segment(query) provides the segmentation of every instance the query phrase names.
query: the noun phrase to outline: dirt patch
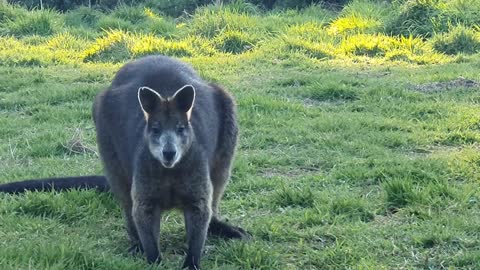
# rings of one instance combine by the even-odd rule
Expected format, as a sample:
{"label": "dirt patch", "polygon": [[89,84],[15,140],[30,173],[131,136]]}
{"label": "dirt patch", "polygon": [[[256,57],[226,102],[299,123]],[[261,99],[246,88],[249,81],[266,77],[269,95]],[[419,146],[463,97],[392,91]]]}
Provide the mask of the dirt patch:
{"label": "dirt patch", "polygon": [[69,154],[85,154],[89,153],[97,155],[99,154],[95,151],[94,147],[86,145],[83,138],[83,133],[81,129],[77,128],[76,128],[75,132],[71,139],[68,141],[66,145],[62,146],[67,150]]}
{"label": "dirt patch", "polygon": [[320,107],[328,105],[339,105],[346,104],[347,102],[343,100],[339,100],[321,101],[310,98],[306,98],[302,100],[305,107]]}
{"label": "dirt patch", "polygon": [[309,237],[308,237],[307,241],[310,243],[315,244],[313,245],[316,250],[321,250],[327,247],[332,246],[336,243],[337,243],[337,238],[335,235],[331,234],[323,234],[319,235],[313,235]]}
{"label": "dirt patch", "polygon": [[461,77],[460,78],[453,80],[442,82],[436,82],[416,85],[412,86],[412,89],[420,92],[427,93],[435,93],[447,91],[456,89],[461,88],[480,88],[480,83],[474,80],[468,79]]}
{"label": "dirt patch", "polygon": [[325,104],[325,102],[321,102],[310,98],[306,98],[304,99],[303,100],[303,104],[307,107],[313,107],[322,106],[320,105]]}

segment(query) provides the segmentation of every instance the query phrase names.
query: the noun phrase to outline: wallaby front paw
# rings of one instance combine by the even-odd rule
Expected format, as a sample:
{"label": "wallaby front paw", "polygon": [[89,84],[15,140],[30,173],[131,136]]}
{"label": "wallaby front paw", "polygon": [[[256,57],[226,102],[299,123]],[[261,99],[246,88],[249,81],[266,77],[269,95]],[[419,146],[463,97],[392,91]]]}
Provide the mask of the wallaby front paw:
{"label": "wallaby front paw", "polygon": [[160,264],[162,259],[160,255],[156,257],[147,257],[147,262],[150,264]]}
{"label": "wallaby front paw", "polygon": [[142,247],[140,243],[136,243],[138,244],[134,244],[128,248],[128,253],[133,256],[135,256],[143,253],[143,251]]}
{"label": "wallaby front paw", "polygon": [[199,265],[192,262],[192,260],[186,259],[182,267],[182,269],[195,270],[201,270]]}

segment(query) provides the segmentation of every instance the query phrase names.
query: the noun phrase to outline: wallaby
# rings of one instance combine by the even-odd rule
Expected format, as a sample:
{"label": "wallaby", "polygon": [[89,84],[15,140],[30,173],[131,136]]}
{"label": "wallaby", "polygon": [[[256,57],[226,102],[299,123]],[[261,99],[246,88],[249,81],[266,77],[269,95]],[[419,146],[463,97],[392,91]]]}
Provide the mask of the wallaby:
{"label": "wallaby", "polygon": [[93,116],[96,128],[98,146],[106,177],[98,176],[34,180],[0,185],[0,192],[20,192],[24,190],[45,189],[61,190],[74,187],[96,188],[100,190],[110,189],[120,204],[131,244],[130,252],[144,252],[149,263],[161,261],[158,245],[161,215],[163,211],[173,208],[182,209],[184,214],[188,248],[183,268],[200,269],[200,259],[207,233],[225,238],[244,238],[249,235],[242,229],[221,221],[219,217],[219,203],[229,178],[238,135],[238,127],[234,102],[231,96],[217,84],[204,82],[189,65],[165,56],[149,56],[125,64],[116,74],[109,88],[97,95],[93,107]]}

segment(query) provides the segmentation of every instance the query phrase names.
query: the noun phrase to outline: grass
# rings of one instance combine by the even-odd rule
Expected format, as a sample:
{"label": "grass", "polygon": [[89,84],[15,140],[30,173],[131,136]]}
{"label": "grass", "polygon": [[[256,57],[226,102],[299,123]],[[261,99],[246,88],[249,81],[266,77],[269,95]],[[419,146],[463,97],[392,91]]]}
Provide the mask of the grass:
{"label": "grass", "polygon": [[440,52],[450,55],[460,53],[468,54],[472,54],[480,52],[480,32],[461,26],[457,26],[448,33],[444,34],[438,35],[433,39],[433,45],[434,49]]}
{"label": "grass", "polygon": [[55,32],[54,27],[53,17],[50,12],[39,12],[30,14],[24,17],[23,16],[15,18],[15,20],[9,20],[6,24],[7,33],[11,35],[18,36],[38,35],[45,36],[51,35]]}
{"label": "grass", "polygon": [[[479,52],[465,50],[479,30],[471,24],[476,18],[470,8],[462,20],[452,10],[462,5],[474,7],[476,1],[434,4],[452,24],[443,31],[430,33],[430,37],[407,32],[403,35],[391,35],[386,25],[412,1],[399,1],[392,4],[361,0],[351,2],[343,11],[327,10],[316,5],[306,9],[265,12],[246,6],[207,7],[174,21],[151,10],[122,8],[110,13],[81,9],[62,14],[51,11],[30,11],[10,6],[0,6],[0,182],[52,176],[102,174],[95,151],[71,152],[68,146],[73,138],[79,138],[90,150],[96,147],[91,111],[93,96],[108,85],[116,71],[124,62],[144,55],[160,53],[179,57],[193,65],[204,78],[223,84],[237,99],[241,136],[231,182],[227,188],[221,209],[224,217],[250,231],[255,238],[246,242],[209,239],[203,263],[204,269],[480,269],[480,169]],[[142,257],[130,257],[126,252],[128,244],[119,208],[111,195],[87,191],[29,193],[19,196],[0,194],[0,265],[2,269],[148,269]],[[181,265],[184,253],[184,228],[182,214],[174,211],[163,215],[160,244],[164,259],[161,266],[149,269],[178,269]],[[51,18],[53,31],[47,34],[24,31],[12,34],[13,25],[21,25],[18,14],[35,17],[44,12]],[[99,30],[98,23],[107,17],[135,26],[135,30]],[[164,21],[167,30],[158,31],[144,26],[155,20]],[[370,27],[360,26],[363,19],[375,23]],[[331,30],[341,25],[345,31]]]}
{"label": "grass", "polygon": [[236,54],[241,53],[252,48],[255,42],[255,38],[250,37],[249,35],[239,31],[226,31],[218,36],[216,40],[214,41],[217,45],[217,49],[224,52],[228,53],[232,53]]}
{"label": "grass", "polygon": [[80,7],[80,8],[70,11],[65,14],[65,23],[70,26],[74,26],[93,27],[97,24],[99,20],[103,15],[103,13],[97,10],[86,7]]}

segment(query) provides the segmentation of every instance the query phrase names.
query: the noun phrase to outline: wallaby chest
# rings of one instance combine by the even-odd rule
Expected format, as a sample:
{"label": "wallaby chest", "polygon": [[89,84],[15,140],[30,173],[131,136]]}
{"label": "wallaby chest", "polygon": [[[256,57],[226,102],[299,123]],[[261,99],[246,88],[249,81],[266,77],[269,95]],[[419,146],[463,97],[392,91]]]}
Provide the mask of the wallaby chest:
{"label": "wallaby chest", "polygon": [[[138,199],[148,201],[156,205],[165,210],[173,208],[182,208],[187,205],[192,204],[199,200],[203,200],[209,196],[207,187],[211,184],[208,181],[208,172],[199,169],[195,164],[189,167],[181,167],[177,169],[166,169],[159,166],[153,166],[138,168],[139,170],[134,178],[134,195],[143,197]],[[142,166],[146,166],[144,163]]]}
{"label": "wallaby chest", "polygon": [[151,198],[151,202],[157,205],[162,209],[181,208],[189,201],[189,193],[186,192],[188,179],[184,176],[180,175],[166,174],[155,176],[151,176],[146,186],[150,190],[145,194]]}

